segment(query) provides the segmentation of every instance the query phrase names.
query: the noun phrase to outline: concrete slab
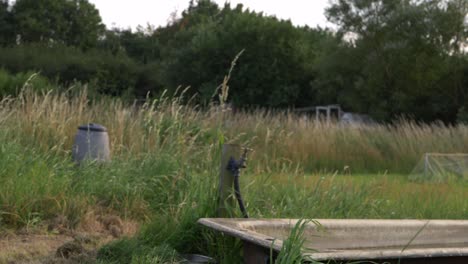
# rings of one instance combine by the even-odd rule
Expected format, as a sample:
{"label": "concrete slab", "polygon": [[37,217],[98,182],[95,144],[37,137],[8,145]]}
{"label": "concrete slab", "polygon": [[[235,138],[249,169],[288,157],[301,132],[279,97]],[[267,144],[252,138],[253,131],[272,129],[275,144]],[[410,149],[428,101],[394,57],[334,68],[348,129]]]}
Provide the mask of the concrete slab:
{"label": "concrete slab", "polygon": [[[317,219],[319,225],[308,223],[304,235],[306,239],[304,254],[311,257],[315,260],[373,260],[447,258],[463,259],[463,263],[468,263],[468,220],[371,220],[349,219]],[[205,218],[197,221],[201,224],[210,228],[241,239],[248,245],[255,245],[265,249],[279,251],[284,240],[289,236],[291,229],[297,223],[298,219],[245,219]]]}

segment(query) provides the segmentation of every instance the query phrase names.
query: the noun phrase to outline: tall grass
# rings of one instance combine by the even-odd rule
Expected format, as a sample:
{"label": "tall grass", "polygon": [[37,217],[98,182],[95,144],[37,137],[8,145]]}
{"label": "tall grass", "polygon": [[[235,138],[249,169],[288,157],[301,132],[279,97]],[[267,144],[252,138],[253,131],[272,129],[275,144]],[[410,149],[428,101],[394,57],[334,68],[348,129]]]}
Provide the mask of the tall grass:
{"label": "tall grass", "polygon": [[[344,126],[314,122],[288,112],[278,112],[262,110],[232,113],[224,107],[212,107],[204,109],[183,102],[190,101],[182,94],[164,96],[141,105],[133,104],[117,99],[90,100],[84,86],[78,85],[65,93],[51,92],[41,94],[25,89],[16,98],[4,98],[0,103],[0,220],[0,228],[29,226],[58,215],[67,216],[70,228],[78,225],[86,212],[99,210],[146,222],[137,238],[122,240],[107,246],[100,251],[99,257],[108,262],[144,263],[176,259],[174,252],[193,253],[198,252],[214,256],[222,263],[238,263],[241,256],[239,241],[203,230],[195,223],[199,217],[215,217],[217,184],[220,151],[222,143],[236,143],[254,148],[248,167],[241,179],[249,213],[253,217],[326,218],[468,218],[467,186],[463,183],[447,183],[439,185],[420,183],[407,183],[404,177],[393,174],[409,172],[424,152],[468,152],[468,127],[437,124],[419,124],[404,120],[392,125],[360,126]],[[111,141],[112,163],[77,167],[72,163],[70,152],[77,127],[88,122],[100,123],[108,128]],[[353,176],[335,174],[348,165]],[[358,175],[358,173],[381,172],[380,176]]]}
{"label": "tall grass", "polygon": [[0,102],[0,125],[3,130],[13,131],[14,138],[24,145],[38,147],[46,151],[55,151],[68,156],[77,126],[89,122],[101,123],[108,128],[111,140],[112,156],[129,158],[154,153],[168,153],[162,151],[169,149],[189,159],[193,152],[208,153],[210,148],[220,140],[224,142],[234,142],[251,146],[255,150],[252,159],[256,172],[303,170],[307,172],[325,171],[332,172],[342,170],[344,166],[349,166],[352,172],[370,172],[409,173],[425,152],[436,152],[459,153],[468,152],[468,127],[463,125],[455,126],[446,126],[440,123],[428,124],[419,124],[405,119],[393,124],[369,126],[343,126],[312,121],[288,112],[277,112],[262,110],[232,114],[216,107],[203,110],[195,106],[182,104],[183,97],[165,97],[149,101],[142,106],[125,104],[120,99],[89,101],[85,90],[80,90],[77,96],[70,98],[68,94],[51,92],[41,95],[25,90],[16,99],[7,98]]}

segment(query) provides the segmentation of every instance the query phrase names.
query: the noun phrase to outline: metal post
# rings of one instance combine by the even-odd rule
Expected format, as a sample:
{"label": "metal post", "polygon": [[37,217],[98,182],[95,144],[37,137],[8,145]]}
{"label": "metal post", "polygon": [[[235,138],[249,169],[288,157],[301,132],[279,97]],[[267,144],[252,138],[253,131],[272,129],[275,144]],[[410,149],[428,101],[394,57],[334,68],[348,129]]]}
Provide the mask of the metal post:
{"label": "metal post", "polygon": [[227,169],[228,163],[231,157],[236,158],[240,156],[241,148],[239,145],[233,144],[224,144],[222,151],[221,163],[220,172],[219,191],[218,202],[219,202],[217,215],[220,217],[232,217],[232,215],[229,215],[227,208],[235,206],[235,200],[233,195],[234,179],[234,174]]}

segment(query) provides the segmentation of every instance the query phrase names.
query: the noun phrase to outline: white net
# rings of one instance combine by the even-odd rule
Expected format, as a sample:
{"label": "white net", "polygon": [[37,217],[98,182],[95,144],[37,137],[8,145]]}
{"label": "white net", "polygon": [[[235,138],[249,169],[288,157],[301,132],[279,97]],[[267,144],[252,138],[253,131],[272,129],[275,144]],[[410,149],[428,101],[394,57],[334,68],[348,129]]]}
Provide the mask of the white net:
{"label": "white net", "polygon": [[468,179],[468,154],[458,153],[454,154],[434,153],[425,153],[421,159],[409,176],[409,180],[419,181],[423,181],[444,182],[452,180],[461,179]]}

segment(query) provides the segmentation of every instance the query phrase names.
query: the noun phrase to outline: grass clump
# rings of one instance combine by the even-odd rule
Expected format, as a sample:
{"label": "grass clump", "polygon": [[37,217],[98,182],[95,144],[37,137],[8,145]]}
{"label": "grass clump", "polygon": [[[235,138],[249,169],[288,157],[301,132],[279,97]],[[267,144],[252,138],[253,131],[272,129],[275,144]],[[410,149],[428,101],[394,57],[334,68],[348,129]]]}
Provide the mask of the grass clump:
{"label": "grass clump", "polygon": [[297,222],[291,230],[288,238],[284,240],[281,249],[274,262],[273,261],[273,252],[270,253],[271,264],[302,264],[304,259],[302,255],[302,251],[305,243],[304,232],[307,227],[307,225],[312,221],[308,220],[304,220],[302,219]]}
{"label": "grass clump", "polygon": [[102,263],[133,263],[137,264],[144,263],[178,263],[183,260],[176,250],[165,244],[159,246],[153,247],[141,244],[138,244],[138,241],[134,239],[124,239],[113,242],[101,248],[98,254],[98,259],[100,259]]}
{"label": "grass clump", "polygon": [[5,140],[5,134],[0,132],[0,140],[3,142],[0,150],[0,180],[2,183],[0,187],[0,224],[16,227],[33,225],[38,223],[40,220],[49,218],[58,213],[64,212],[70,209],[67,190],[70,190],[71,178],[70,174],[60,175],[65,171],[70,169],[71,163],[59,157],[41,154],[33,150],[24,148],[16,142]]}

